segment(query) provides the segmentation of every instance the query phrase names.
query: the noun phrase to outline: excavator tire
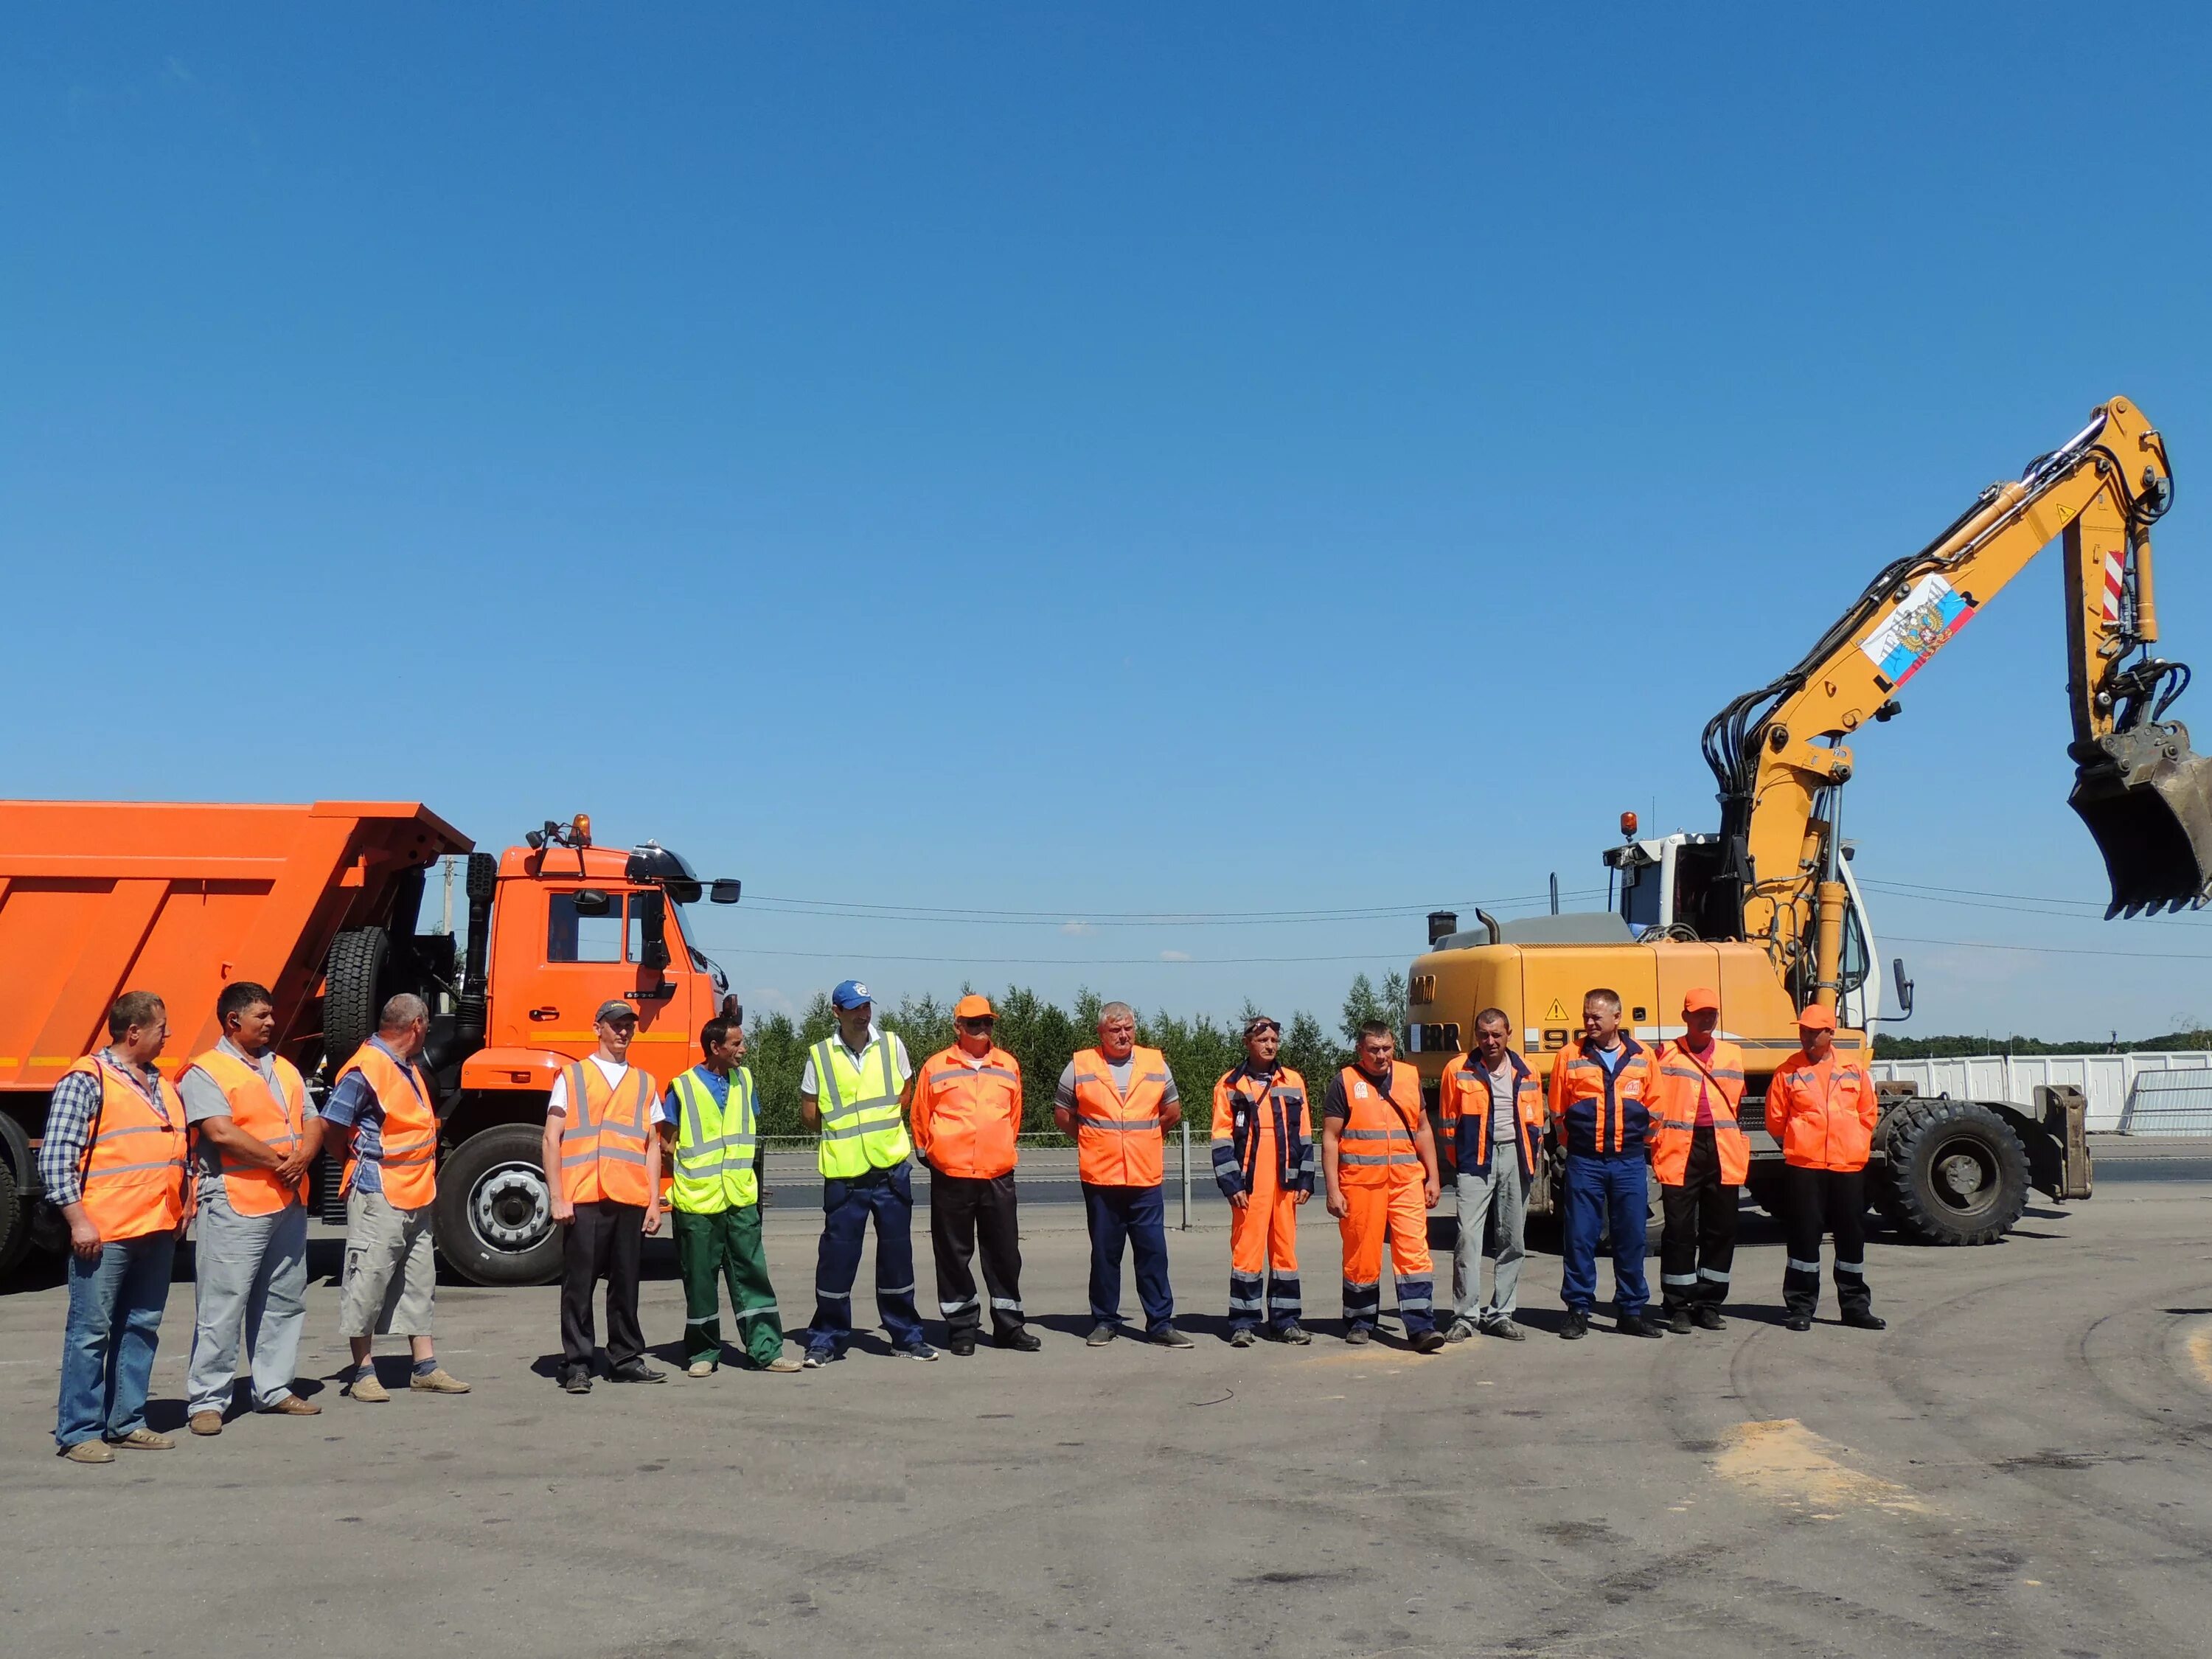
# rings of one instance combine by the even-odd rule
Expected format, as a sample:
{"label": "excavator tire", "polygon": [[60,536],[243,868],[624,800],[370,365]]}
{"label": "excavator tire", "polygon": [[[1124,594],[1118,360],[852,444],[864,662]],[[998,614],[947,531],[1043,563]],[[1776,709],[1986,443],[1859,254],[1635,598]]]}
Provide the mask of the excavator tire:
{"label": "excavator tire", "polygon": [[325,1067],[331,1077],[374,1030],[384,996],[391,939],[384,928],[373,927],[343,930],[335,936],[326,960],[323,1022]]}
{"label": "excavator tire", "polygon": [[2022,1216],[2029,1197],[2029,1167],[2026,1152],[2015,1131],[1996,1112],[1978,1102],[1917,1098],[1893,1109],[1884,1127],[1884,1162],[1869,1177],[1879,1207],[1904,1231],[1923,1243],[1942,1245],[1986,1244],[2000,1240]]}

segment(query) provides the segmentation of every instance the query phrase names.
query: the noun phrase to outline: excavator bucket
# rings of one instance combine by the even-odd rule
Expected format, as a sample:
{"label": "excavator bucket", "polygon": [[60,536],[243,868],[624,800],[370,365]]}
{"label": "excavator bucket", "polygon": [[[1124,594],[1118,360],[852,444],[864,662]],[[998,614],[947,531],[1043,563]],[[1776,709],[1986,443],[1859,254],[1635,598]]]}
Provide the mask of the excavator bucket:
{"label": "excavator bucket", "polygon": [[2203,905],[2212,895],[2212,759],[2193,753],[2186,728],[2178,722],[2150,723],[2075,746],[2078,775],[2069,800],[2095,839],[2106,865],[2112,891],[2107,917]]}

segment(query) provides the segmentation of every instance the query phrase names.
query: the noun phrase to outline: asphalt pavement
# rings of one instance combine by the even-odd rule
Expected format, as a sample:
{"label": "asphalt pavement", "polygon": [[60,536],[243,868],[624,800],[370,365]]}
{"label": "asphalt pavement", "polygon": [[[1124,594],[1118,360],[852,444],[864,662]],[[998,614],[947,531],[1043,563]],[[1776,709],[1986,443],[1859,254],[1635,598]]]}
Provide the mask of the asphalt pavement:
{"label": "asphalt pavement", "polygon": [[[1079,1211],[1040,1203],[1027,1219],[1025,1299],[1040,1314],[1044,1350],[921,1364],[891,1357],[872,1334],[836,1366],[791,1376],[738,1372],[570,1398],[554,1389],[555,1291],[441,1287],[441,1354],[477,1391],[366,1407],[337,1395],[336,1291],[314,1285],[302,1364],[323,1416],[235,1419],[222,1437],[83,1468],[54,1458],[50,1437],[64,1293],[37,1274],[0,1299],[0,1518],[8,1542],[0,1613],[9,1652],[54,1655],[531,1655],[543,1659],[887,1654],[1612,1656],[2202,1656],[2212,1614],[2212,1184],[2109,1179],[2087,1205],[2037,1205],[2008,1242],[1977,1250],[1872,1244],[1869,1277],[1887,1332],[1780,1328],[1778,1229],[1747,1212],[1729,1328],[1680,1338],[1558,1340],[1557,1258],[1534,1256],[1524,1285],[1525,1344],[1482,1339],[1431,1358],[1339,1341],[1334,1229],[1313,1205],[1302,1228],[1315,1346],[1231,1350],[1223,1339],[1227,1237],[1216,1226],[1170,1237],[1189,1352],[1082,1344],[1085,1254]],[[816,1218],[790,1205],[770,1214],[769,1255],[787,1310],[805,1316]],[[179,1430],[191,1287],[175,1285],[155,1380],[155,1425]],[[644,1292],[647,1329],[670,1360],[684,1314],[664,1248]]]}

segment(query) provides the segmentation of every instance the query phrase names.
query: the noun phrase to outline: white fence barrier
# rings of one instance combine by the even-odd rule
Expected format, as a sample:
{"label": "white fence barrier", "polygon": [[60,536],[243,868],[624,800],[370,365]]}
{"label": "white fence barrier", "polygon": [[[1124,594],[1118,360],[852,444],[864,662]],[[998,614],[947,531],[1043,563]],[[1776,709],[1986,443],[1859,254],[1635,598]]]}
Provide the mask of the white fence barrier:
{"label": "white fence barrier", "polygon": [[[2007,1102],[2032,1111],[2037,1085],[2071,1085],[2083,1089],[2087,1099],[2087,1127],[2093,1132],[2114,1132],[2127,1127],[2150,1133],[2149,1114],[2140,1125],[2127,1122],[2131,1108],[2137,1104],[2138,1079],[2148,1074],[2212,1070],[2212,1051],[2182,1051],[2051,1056],[1992,1055],[1937,1059],[1875,1060],[1869,1068],[1878,1081],[1908,1081],[1920,1095]],[[2172,1133],[2212,1133],[2212,1129],[2175,1129]]]}

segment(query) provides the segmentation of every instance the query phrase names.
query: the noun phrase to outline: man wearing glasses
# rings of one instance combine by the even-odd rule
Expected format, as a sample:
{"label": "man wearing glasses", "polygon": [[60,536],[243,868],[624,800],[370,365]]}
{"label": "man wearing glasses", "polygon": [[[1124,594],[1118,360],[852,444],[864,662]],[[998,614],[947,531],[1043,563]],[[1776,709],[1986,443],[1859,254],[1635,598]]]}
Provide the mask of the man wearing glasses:
{"label": "man wearing glasses", "polygon": [[981,1330],[981,1310],[971,1263],[979,1243],[995,1346],[1023,1352],[1037,1351],[1040,1340],[1027,1331],[1019,1285],[1021,1267],[1014,1174],[1024,1106],[1019,1063],[994,1042],[994,1013],[987,998],[973,994],[963,997],[953,1012],[957,1041],[924,1062],[917,1075],[909,1110],[917,1156],[931,1171],[931,1230],[940,1311],[946,1322],[948,1348],[957,1358],[974,1355]]}

